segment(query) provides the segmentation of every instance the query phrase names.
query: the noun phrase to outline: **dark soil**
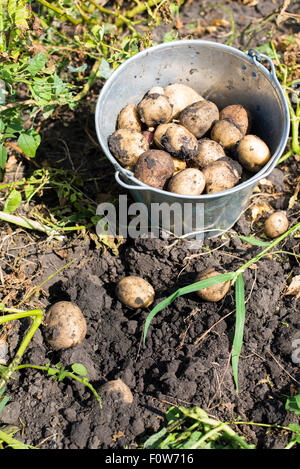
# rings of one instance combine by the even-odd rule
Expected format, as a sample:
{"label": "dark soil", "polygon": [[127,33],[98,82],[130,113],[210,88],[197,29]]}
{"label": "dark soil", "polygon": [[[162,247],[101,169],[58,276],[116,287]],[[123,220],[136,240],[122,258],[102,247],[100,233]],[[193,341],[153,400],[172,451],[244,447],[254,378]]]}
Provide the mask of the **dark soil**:
{"label": "dark soil", "polygon": [[[287,210],[290,226],[299,221],[300,203],[289,209],[289,202],[294,192],[293,182],[297,174],[297,162],[292,156],[281,169],[276,169],[268,179],[259,186],[261,192],[229,233],[205,243],[206,247],[194,255],[184,243],[162,238],[129,240],[121,246],[118,255],[97,248],[89,238],[71,235],[62,242],[49,243],[43,235],[18,231],[13,246],[7,244],[7,239],[1,244],[8,261],[1,261],[3,275],[11,274],[19,265],[15,263],[20,255],[25,264],[23,282],[30,278],[29,286],[38,285],[69,261],[74,260],[73,264],[45,283],[36,301],[45,308],[59,300],[70,300],[82,309],[88,325],[87,335],[82,344],[60,352],[53,352],[45,342],[42,327],[35,335],[22,361],[33,365],[82,363],[87,369],[90,381],[97,391],[108,381],[119,378],[129,386],[134,398],[132,404],[123,404],[119,395],[102,395],[103,405],[102,410],[87,387],[67,378],[59,383],[42,372],[30,369],[18,371],[9,383],[6,394],[12,397],[0,415],[0,423],[17,425],[24,429],[15,436],[22,441],[46,449],[77,449],[134,448],[163,425],[165,412],[170,405],[199,406],[224,422],[234,419],[287,426],[291,422],[299,422],[299,417],[285,410],[286,396],[299,393],[300,366],[292,360],[293,340],[300,337],[299,303],[294,296],[285,295],[288,280],[300,273],[300,264],[293,255],[281,254],[265,257],[244,274],[247,301],[244,343],[239,365],[239,393],[235,391],[230,361],[235,322],[233,290],[219,303],[201,302],[196,295],[181,296],[155,317],[150,326],[145,347],[142,342],[143,326],[149,310],[129,310],[115,298],[115,285],[126,274],[140,275],[152,284],[156,292],[155,305],[178,288],[193,282],[195,273],[209,266],[222,271],[234,271],[262,249],[242,242],[237,235],[249,235],[253,229],[259,230],[263,217],[253,225],[251,208],[259,199],[274,208]],[[75,112],[69,111],[44,123],[44,137],[37,161],[70,169],[75,166],[86,181],[85,191],[94,201],[106,194],[119,195],[120,189],[113,181],[113,170],[89,135],[95,136],[93,125],[93,110],[99,88],[95,88],[87,101]],[[290,434],[273,429],[268,432],[262,427],[247,426],[233,427],[258,448],[283,448],[289,440]],[[240,2],[223,2],[232,12],[240,29],[248,25],[251,18],[265,16],[281,2],[258,2],[257,7],[246,7]],[[15,324],[9,335],[9,353],[12,358],[29,323],[24,320]],[[199,16],[199,2],[188,2],[181,19],[186,26]],[[299,255],[298,239],[288,239],[279,248]],[[64,153],[59,138],[67,142],[71,158],[59,163]],[[202,33],[201,37],[224,42],[224,38]],[[224,17],[223,11],[210,11],[212,18]],[[280,27],[289,32],[289,22]],[[260,36],[254,38],[253,43],[262,40]]]}

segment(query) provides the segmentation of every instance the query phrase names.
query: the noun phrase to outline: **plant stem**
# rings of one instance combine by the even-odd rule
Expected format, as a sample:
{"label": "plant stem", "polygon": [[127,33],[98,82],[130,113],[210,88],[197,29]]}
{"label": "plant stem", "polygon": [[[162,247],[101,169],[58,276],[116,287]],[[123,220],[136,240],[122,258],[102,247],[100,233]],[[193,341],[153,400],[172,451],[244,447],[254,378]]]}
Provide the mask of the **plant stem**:
{"label": "plant stem", "polygon": [[0,430],[0,441],[1,441],[5,442],[8,446],[14,449],[36,449],[35,447],[28,445],[25,444],[12,437],[6,433]]}
{"label": "plant stem", "polygon": [[37,330],[41,324],[43,319],[43,310],[39,309],[28,311],[23,311],[17,310],[13,308],[5,308],[1,310],[4,311],[11,313],[11,314],[4,316],[0,317],[0,324],[10,321],[31,317],[33,321],[30,327],[20,345],[14,358],[10,364],[7,368],[5,375],[0,381],[0,390],[4,387],[18,366],[22,357],[32,338]]}

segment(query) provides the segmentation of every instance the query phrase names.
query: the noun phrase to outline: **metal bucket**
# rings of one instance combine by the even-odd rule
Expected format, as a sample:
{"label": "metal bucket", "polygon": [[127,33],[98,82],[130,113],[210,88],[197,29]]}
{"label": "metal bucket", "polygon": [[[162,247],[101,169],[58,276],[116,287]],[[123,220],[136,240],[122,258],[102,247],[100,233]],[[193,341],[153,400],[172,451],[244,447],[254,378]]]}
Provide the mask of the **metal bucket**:
{"label": "metal bucket", "polygon": [[[289,133],[289,112],[286,99],[277,79],[273,63],[267,56],[251,51],[246,54],[234,48],[217,43],[199,40],[183,40],[161,44],[138,53],[119,67],[106,82],[98,99],[95,118],[97,135],[103,150],[116,169],[115,177],[118,183],[129,191],[135,200],[144,204],[149,212],[153,203],[184,204],[188,203],[192,204],[195,221],[200,218],[196,216],[199,209],[204,215],[200,226],[195,226],[195,231],[200,230],[208,238],[220,235],[234,225],[245,208],[254,188],[259,180],[269,175],[276,165],[285,148]],[[108,137],[114,132],[118,113],[127,104],[138,103],[148,89],[156,85],[164,87],[175,82],[184,83],[198,91],[203,97],[212,101],[221,109],[230,104],[243,104],[253,116],[253,126],[251,132],[262,138],[270,148],[271,158],[264,168],[230,190],[197,196],[184,196],[150,187],[135,178],[132,172],[124,169],[112,155],[108,146]],[[271,72],[261,64],[261,60],[269,61]]]}

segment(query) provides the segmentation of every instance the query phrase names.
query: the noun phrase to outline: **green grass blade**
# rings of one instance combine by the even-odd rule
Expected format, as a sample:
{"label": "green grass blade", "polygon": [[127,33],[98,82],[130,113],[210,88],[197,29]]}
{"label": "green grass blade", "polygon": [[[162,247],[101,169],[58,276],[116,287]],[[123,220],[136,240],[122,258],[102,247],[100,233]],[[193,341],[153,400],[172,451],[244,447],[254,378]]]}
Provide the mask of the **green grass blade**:
{"label": "green grass blade", "polygon": [[266,247],[270,246],[271,242],[263,241],[257,238],[253,237],[241,236],[241,235],[237,237],[249,244],[256,246]]}
{"label": "green grass blade", "polygon": [[144,344],[146,338],[148,329],[151,322],[155,315],[166,307],[170,305],[177,297],[190,293],[194,292],[201,289],[233,279],[235,276],[235,272],[229,272],[229,273],[217,275],[217,276],[202,280],[181,288],[176,291],[166,299],[162,301],[153,308],[149,314],[145,322],[143,338]]}
{"label": "green grass blade", "polygon": [[232,368],[233,374],[236,390],[238,393],[238,366],[239,358],[243,342],[244,329],[245,315],[245,305],[244,282],[242,273],[238,275],[235,286],[236,317],[235,330],[232,352]]}

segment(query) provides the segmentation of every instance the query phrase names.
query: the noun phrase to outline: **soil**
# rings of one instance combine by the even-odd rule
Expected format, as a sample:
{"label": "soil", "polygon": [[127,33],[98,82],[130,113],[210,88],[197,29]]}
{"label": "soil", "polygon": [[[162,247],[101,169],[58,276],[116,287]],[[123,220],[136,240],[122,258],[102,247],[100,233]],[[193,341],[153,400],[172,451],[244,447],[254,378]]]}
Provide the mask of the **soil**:
{"label": "soil", "polygon": [[[290,226],[299,221],[300,202],[288,207],[296,188],[297,160],[292,156],[266,180],[260,182],[249,207],[230,232],[219,238],[209,240],[199,252],[192,254],[184,242],[161,238],[129,239],[120,246],[118,254],[98,248],[94,241],[80,234],[65,236],[63,241],[48,240],[44,235],[3,226],[1,266],[3,278],[14,275],[14,284],[2,288],[3,296],[14,295],[17,300],[47,279],[31,303],[47,308],[58,300],[72,301],[80,307],[87,321],[87,334],[84,341],[73,348],[55,352],[46,344],[42,327],[36,332],[21,362],[33,365],[82,363],[86,368],[90,382],[101,395],[103,403],[102,410],[87,387],[67,378],[59,382],[42,372],[30,368],[17,372],[9,383],[6,392],[11,398],[0,414],[0,422],[15,425],[22,429],[15,438],[44,449],[81,449],[134,448],[165,424],[165,411],[172,405],[199,406],[224,422],[239,418],[248,421],[286,426],[290,423],[299,421],[299,417],[285,410],[286,397],[300,392],[300,367],[292,360],[293,340],[300,337],[299,299],[285,294],[289,280],[300,273],[300,264],[296,257],[284,253],[265,257],[244,274],[247,304],[244,340],[239,365],[239,394],[235,390],[230,362],[230,357],[235,323],[233,290],[219,303],[202,302],[194,293],[180,297],[156,316],[150,324],[145,347],[142,342],[143,327],[149,310],[129,310],[115,298],[115,285],[122,277],[129,274],[141,276],[151,283],[156,293],[154,305],[181,287],[194,281],[195,273],[207,267],[213,267],[221,271],[234,271],[262,249],[243,242],[238,236],[260,231],[265,213],[256,219],[255,210],[262,210],[262,203],[273,209],[287,210]],[[85,181],[85,192],[93,200],[101,200],[106,193],[115,196],[123,192],[113,179],[113,171],[97,144],[93,125],[95,102],[101,86],[100,81],[77,111],[66,111],[47,120],[42,127],[43,139],[36,162],[71,169],[75,166]],[[289,440],[289,433],[273,429],[267,432],[263,427],[246,425],[233,428],[258,448],[283,448]],[[241,31],[252,19],[267,16],[280,2],[257,2],[256,7],[247,7],[241,2],[220,2],[230,9]],[[125,405],[119,395],[101,394],[101,385],[118,377],[131,389],[133,402]],[[15,323],[8,336],[9,355],[12,359],[29,323],[26,319]],[[181,15],[183,36],[187,25],[199,18],[199,2],[188,2]],[[299,241],[290,237],[279,248],[299,255]],[[225,42],[225,36],[212,31],[208,33],[199,30],[198,37]],[[212,19],[226,17],[224,11],[213,9],[205,18],[208,23]],[[287,20],[278,28],[281,33],[290,31],[291,24]],[[252,39],[251,46],[263,41],[263,31]],[[162,26],[154,32],[159,38],[165,32]],[[62,141],[67,142],[70,159],[65,154]],[[70,261],[74,263],[48,279]],[[24,167],[30,173],[31,167]]]}

